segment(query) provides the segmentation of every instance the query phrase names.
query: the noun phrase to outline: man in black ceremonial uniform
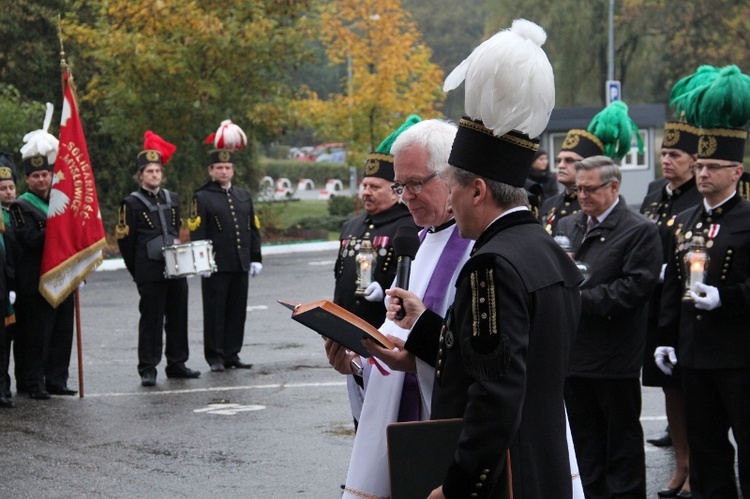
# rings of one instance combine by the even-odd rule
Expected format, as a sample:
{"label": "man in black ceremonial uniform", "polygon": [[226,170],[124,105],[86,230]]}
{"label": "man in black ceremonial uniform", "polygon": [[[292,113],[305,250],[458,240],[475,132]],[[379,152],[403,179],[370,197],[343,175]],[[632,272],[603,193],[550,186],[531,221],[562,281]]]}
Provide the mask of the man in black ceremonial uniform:
{"label": "man in black ceremonial uniform", "polygon": [[188,336],[188,285],[185,277],[169,278],[165,276],[165,260],[162,248],[179,242],[180,214],[178,195],[160,187],[163,179],[163,165],[169,161],[176,148],[148,130],[145,135],[144,149],[137,157],[138,170],[136,176],[140,188],[124,198],[120,206],[118,223],[116,230],[119,248],[127,268],[136,283],[140,297],[139,307],[138,368],[142,386],[155,386],[157,373],[156,367],[161,360],[163,343],[162,330],[166,332],[166,347],[164,352],[167,360],[165,372],[168,378],[197,378],[201,373],[184,366],[189,357]]}
{"label": "man in black ceremonial uniform", "polygon": [[[694,168],[697,187],[703,198],[701,204],[678,215],[674,222],[664,281],[660,326],[662,343],[654,353],[656,364],[667,374],[671,374],[675,363],[679,362],[684,397],[690,458],[690,483],[693,494],[702,498],[738,498],[735,471],[735,449],[728,435],[730,428],[737,447],[740,497],[750,497],[750,464],[747,457],[750,449],[750,339],[747,326],[750,321],[750,203],[741,197],[737,184],[743,172],[743,161],[747,130],[720,125],[727,122],[742,126],[750,119],[746,106],[735,100],[732,106],[711,106],[712,109],[731,109],[741,114],[730,119],[722,115],[720,120],[707,113],[701,116],[697,163]],[[723,88],[735,88],[723,80],[736,78],[739,70],[732,66],[722,69],[716,85],[697,94],[707,103],[717,95],[724,101]],[[709,257],[704,272],[685,261],[688,253],[700,249]],[[745,98],[750,98],[750,87],[746,86]],[[734,94],[734,100],[744,94]]]}
{"label": "man in black ceremonial uniform", "polygon": [[[16,315],[20,327],[16,340],[16,351],[22,353],[20,379],[16,380],[18,391],[27,391],[31,398],[39,400],[49,399],[50,393],[58,395],[73,395],[77,392],[67,387],[69,362],[72,349],[74,312],[74,293],[65,299],[57,308],[53,308],[39,292],[40,271],[46,231],[48,205],[51,186],[53,165],[56,158],[56,139],[52,138],[55,143],[55,155],[29,154],[23,156],[23,165],[26,181],[29,191],[21,195],[10,207],[14,241],[19,250],[15,256],[17,289],[18,297],[15,305]],[[44,132],[36,138],[52,137]]]}
{"label": "man in black ceremonial uniform", "polygon": [[214,144],[224,148],[211,150],[208,170],[211,180],[195,191],[188,222],[192,241],[211,240],[217,271],[201,278],[204,325],[204,356],[212,372],[220,372],[228,368],[251,368],[252,364],[244,362],[238,357],[243,345],[246,319],[249,275],[255,278],[262,271],[261,238],[250,192],[231,184],[234,174],[233,153],[246,143],[246,139],[232,142],[231,137],[245,137],[238,126],[227,119],[215,134]]}
{"label": "man in black ceremonial uniform", "polygon": [[[344,223],[341,230],[339,253],[335,265],[335,277],[334,302],[365,320],[375,327],[381,326],[385,319],[384,290],[389,288],[395,279],[397,263],[391,240],[400,226],[408,225],[416,228],[408,209],[390,187],[394,177],[393,160],[389,153],[371,153],[368,158],[362,183],[362,200],[366,212]],[[358,286],[356,258],[364,244],[372,247],[376,255],[372,282],[364,295],[355,294]]]}

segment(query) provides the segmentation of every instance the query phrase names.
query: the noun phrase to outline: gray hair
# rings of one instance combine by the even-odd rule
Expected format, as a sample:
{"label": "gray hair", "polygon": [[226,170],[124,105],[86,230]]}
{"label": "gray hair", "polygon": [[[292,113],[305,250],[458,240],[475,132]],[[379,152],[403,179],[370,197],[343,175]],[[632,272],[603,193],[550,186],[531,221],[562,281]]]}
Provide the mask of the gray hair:
{"label": "gray hair", "polygon": [[575,163],[574,165],[576,172],[583,170],[588,171],[599,169],[600,178],[603,183],[608,183],[616,179],[621,183],[622,179],[621,171],[611,158],[601,155],[589,157]]}
{"label": "gray hair", "polygon": [[398,136],[391,148],[391,153],[394,157],[406,149],[416,145],[427,152],[428,158],[427,168],[433,172],[439,172],[448,166],[448,161],[457,130],[457,126],[448,121],[435,119],[430,119],[416,123]]}
{"label": "gray hair", "polygon": [[528,199],[528,195],[524,187],[517,187],[490,179],[450,165],[444,173],[451,176],[459,186],[464,187],[477,178],[482,179],[487,186],[492,199],[497,206],[505,210],[520,206],[529,206]]}

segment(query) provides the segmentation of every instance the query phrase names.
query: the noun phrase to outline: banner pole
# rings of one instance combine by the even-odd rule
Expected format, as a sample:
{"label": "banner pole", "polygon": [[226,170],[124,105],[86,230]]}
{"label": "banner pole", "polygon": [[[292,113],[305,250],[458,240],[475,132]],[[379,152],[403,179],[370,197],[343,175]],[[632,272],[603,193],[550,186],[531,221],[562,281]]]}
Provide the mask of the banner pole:
{"label": "banner pole", "polygon": [[78,288],[76,288],[74,293],[75,311],[76,336],[77,346],[78,371],[79,385],[79,399],[84,397],[83,361],[82,352],[82,339],[81,316],[79,297],[80,297]]}

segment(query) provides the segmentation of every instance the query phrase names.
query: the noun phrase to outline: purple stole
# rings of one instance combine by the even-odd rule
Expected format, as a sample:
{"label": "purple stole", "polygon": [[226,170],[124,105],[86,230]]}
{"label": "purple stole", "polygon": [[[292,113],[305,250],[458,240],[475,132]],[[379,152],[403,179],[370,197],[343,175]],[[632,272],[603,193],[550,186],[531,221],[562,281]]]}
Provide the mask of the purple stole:
{"label": "purple stole", "polygon": [[[443,249],[429,282],[422,301],[427,308],[434,311],[439,310],[446,293],[448,286],[459,263],[471,241],[460,237],[458,228],[455,224],[451,229],[452,233]],[[420,420],[421,405],[416,375],[412,373],[405,373],[398,418],[399,422]],[[420,234],[420,242],[424,241],[428,230],[424,229]]]}

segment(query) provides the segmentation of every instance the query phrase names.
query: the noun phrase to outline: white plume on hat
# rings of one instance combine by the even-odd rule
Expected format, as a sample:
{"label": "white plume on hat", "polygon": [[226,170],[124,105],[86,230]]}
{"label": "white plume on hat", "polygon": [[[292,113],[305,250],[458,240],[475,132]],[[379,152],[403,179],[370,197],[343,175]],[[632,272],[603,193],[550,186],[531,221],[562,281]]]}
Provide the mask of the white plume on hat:
{"label": "white plume on hat", "polygon": [[58,151],[58,139],[47,132],[51,123],[54,107],[49,101],[46,105],[46,113],[42,129],[27,133],[23,138],[25,144],[20,150],[23,159],[38,155],[46,156],[49,165],[54,165]]}
{"label": "white plume on hat", "polygon": [[212,137],[209,135],[209,140],[213,139],[214,148],[221,149],[238,150],[247,145],[247,137],[244,131],[230,120],[225,120],[221,122],[220,126]]}
{"label": "white plume on hat", "polygon": [[465,80],[465,113],[474,120],[481,120],[485,127],[492,129],[495,136],[502,136],[513,129],[526,134],[531,138],[538,137],[547,126],[555,101],[554,77],[552,67],[542,47],[547,36],[544,30],[533,22],[523,19],[515,19],[510,29],[502,30],[481,44],[449,74],[444,83],[443,90],[447,92],[457,87]]}

